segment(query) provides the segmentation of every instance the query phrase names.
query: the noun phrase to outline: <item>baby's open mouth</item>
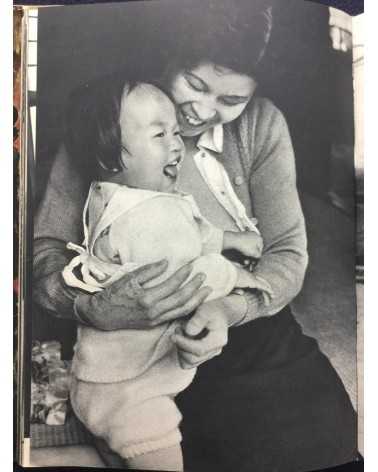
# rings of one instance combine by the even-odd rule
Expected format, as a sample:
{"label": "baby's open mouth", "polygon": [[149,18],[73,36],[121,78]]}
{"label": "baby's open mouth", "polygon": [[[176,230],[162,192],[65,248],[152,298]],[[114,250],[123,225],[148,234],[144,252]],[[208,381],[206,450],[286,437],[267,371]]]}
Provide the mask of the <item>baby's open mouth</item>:
{"label": "baby's open mouth", "polygon": [[172,179],[176,179],[178,174],[179,169],[179,165],[181,161],[181,157],[180,157],[168,164],[163,168],[163,174]]}

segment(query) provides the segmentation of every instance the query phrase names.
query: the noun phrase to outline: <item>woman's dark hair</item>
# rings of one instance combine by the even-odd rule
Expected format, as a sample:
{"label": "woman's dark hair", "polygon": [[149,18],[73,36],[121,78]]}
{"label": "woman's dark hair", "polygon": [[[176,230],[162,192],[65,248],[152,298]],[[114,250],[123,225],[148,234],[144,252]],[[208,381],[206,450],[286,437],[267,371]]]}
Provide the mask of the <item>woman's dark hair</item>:
{"label": "woman's dark hair", "polygon": [[121,170],[121,154],[122,150],[121,133],[119,122],[122,95],[126,90],[128,94],[136,84],[127,82],[124,73],[120,72],[88,82],[74,90],[70,95],[66,109],[65,120],[65,145],[73,165],[77,166],[90,179],[96,178],[98,173],[98,165],[107,171],[116,172]]}
{"label": "woman's dark hair", "polygon": [[179,11],[172,10],[172,22],[176,23],[177,31],[171,36],[174,53],[168,49],[168,53],[179,68],[191,68],[206,60],[231,69],[237,72],[251,76],[257,76],[259,66],[269,40],[272,26],[272,0],[182,0],[174,6],[172,1],[172,8]]}
{"label": "woman's dark hair", "polygon": [[[167,84],[162,81],[154,81],[145,63],[156,62],[161,66],[160,74],[169,63],[178,68],[191,68],[206,60],[253,77],[258,76],[258,69],[270,36],[272,24],[271,7],[272,0],[164,0],[159,11],[153,10],[154,17],[149,24],[153,25],[155,20],[155,30],[149,30],[147,51],[140,50],[139,72],[121,71],[85,84],[71,94],[66,111],[65,142],[68,153],[73,160],[73,164],[77,166],[91,178],[96,176],[97,163],[106,170],[121,170],[121,135],[119,120],[121,99],[126,85],[133,86],[138,82],[153,82],[161,88],[166,88]],[[139,79],[143,76],[145,80],[124,80],[134,73]],[[155,65],[155,74],[160,69]]]}

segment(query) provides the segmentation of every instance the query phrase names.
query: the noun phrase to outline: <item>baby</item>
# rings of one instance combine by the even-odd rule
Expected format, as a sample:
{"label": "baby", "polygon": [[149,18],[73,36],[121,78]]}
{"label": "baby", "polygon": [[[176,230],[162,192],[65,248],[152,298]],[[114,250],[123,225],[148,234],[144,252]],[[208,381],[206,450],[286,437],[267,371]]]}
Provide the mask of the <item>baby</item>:
{"label": "baby", "polygon": [[[269,284],[243,268],[232,263],[220,254],[223,250],[232,249],[239,251],[247,258],[260,258],[262,250],[262,239],[253,222],[246,218],[246,232],[225,232],[213,226],[201,214],[193,198],[176,190],[176,183],[181,163],[184,157],[184,146],[179,132],[174,105],[166,95],[154,85],[139,82],[133,86],[125,84],[117,109],[118,114],[120,146],[119,166],[111,167],[104,156],[95,155],[100,170],[99,179],[91,184],[83,215],[85,241],[82,247],[69,243],[68,247],[79,253],[63,271],[63,276],[67,284],[91,292],[100,291],[128,272],[140,266],[166,258],[169,262],[167,271],[150,285],[156,285],[167,278],[183,265],[192,262],[191,278],[200,273],[205,274],[207,284],[212,290],[206,301],[226,296],[235,288],[250,288],[258,290],[268,303],[272,294]],[[107,332],[84,326],[79,327],[72,368],[71,404],[78,417],[94,435],[104,439],[112,450],[124,458],[130,468],[144,469],[183,470],[179,425],[182,418],[173,398],[191,383],[197,369],[184,369],[180,367],[177,350],[171,338],[177,327],[185,328],[183,321],[173,321],[148,330],[122,330]],[[80,265],[82,278],[75,276]],[[98,129],[98,133],[104,134],[104,129]]]}

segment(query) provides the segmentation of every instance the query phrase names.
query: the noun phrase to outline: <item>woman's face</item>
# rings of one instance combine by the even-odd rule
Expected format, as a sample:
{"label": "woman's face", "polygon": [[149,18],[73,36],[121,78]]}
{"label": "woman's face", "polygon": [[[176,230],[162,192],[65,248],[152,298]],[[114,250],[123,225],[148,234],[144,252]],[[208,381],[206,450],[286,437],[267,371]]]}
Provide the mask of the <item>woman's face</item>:
{"label": "woman's face", "polygon": [[254,93],[257,84],[252,77],[238,73],[224,67],[219,66],[209,62],[203,62],[189,70],[182,70],[173,75],[170,84],[172,97],[176,104],[181,134],[185,136],[193,136],[201,134],[208,129],[216,125],[231,122],[241,114]]}

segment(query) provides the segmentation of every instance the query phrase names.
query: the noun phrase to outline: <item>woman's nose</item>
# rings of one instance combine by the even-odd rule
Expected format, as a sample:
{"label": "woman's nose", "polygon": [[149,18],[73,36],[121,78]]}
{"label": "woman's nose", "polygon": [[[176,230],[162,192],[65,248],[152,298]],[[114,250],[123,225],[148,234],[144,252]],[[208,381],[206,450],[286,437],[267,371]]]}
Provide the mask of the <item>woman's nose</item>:
{"label": "woman's nose", "polygon": [[213,103],[209,101],[210,102],[196,102],[192,104],[192,106],[199,119],[202,121],[207,121],[213,118],[214,118],[217,113],[216,107]]}

